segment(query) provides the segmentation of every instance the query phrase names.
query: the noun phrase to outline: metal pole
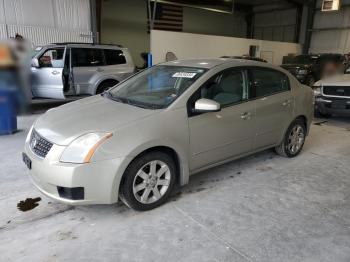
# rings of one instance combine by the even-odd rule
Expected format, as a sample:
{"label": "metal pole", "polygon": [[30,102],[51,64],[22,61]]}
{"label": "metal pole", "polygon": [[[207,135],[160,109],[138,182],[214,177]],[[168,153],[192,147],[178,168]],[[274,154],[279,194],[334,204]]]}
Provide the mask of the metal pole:
{"label": "metal pole", "polygon": [[90,9],[91,19],[91,23],[92,39],[94,44],[97,44],[98,42],[97,22],[96,7],[96,0],[90,0]]}
{"label": "metal pole", "polygon": [[308,54],[309,52],[311,42],[313,25],[314,23],[314,19],[316,8],[316,0],[312,0],[308,7],[307,25],[305,35],[305,42],[303,48],[303,54]]}
{"label": "metal pole", "polygon": [[153,13],[151,24],[151,29],[152,31],[154,27],[154,23],[156,11],[157,0],[154,0]]}

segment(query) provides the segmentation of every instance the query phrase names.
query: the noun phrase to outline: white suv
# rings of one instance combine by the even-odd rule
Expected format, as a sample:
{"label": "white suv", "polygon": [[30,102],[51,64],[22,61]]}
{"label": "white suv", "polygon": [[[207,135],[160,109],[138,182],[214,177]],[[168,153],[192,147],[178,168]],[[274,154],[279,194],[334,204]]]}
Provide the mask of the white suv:
{"label": "white suv", "polygon": [[107,89],[114,86],[121,81],[133,74],[135,70],[133,61],[127,48],[123,48],[115,45],[100,45],[73,43],[50,44],[44,47],[36,54],[32,60],[31,69],[31,86],[33,97],[37,97],[63,99],[70,95],[93,95],[101,93]]}

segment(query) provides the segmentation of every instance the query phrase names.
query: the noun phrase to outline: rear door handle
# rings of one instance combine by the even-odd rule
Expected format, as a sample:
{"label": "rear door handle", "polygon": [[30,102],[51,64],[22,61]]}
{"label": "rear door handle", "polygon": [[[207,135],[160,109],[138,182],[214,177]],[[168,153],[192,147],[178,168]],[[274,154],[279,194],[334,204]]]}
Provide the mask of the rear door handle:
{"label": "rear door handle", "polygon": [[246,112],[241,115],[241,119],[246,120],[252,119],[251,118],[251,113],[250,112]]}
{"label": "rear door handle", "polygon": [[95,71],[99,72],[103,72],[105,70],[101,68],[97,68],[97,70]]}
{"label": "rear door handle", "polygon": [[55,70],[55,71],[50,72],[54,75],[56,75],[60,74],[60,72]]}

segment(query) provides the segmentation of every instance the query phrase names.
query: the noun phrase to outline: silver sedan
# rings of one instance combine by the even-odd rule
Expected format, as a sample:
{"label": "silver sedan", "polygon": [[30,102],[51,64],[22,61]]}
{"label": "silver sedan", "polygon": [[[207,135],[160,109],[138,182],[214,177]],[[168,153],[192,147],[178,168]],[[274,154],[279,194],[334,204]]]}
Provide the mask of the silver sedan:
{"label": "silver sedan", "polygon": [[166,201],[175,185],[185,185],[189,180],[189,175],[268,148],[275,148],[277,153],[286,157],[295,157],[300,153],[309,130],[313,115],[313,93],[311,88],[302,85],[286,71],[278,67],[254,61],[225,59],[193,60],[174,61],[158,65],[137,74],[102,94],[81,100],[50,110],[36,120],[27,137],[23,158],[30,171],[30,176],[34,184],[42,193],[56,200],[69,204],[101,204],[114,203],[121,199],[126,205],[137,210],[147,210],[157,207]]}

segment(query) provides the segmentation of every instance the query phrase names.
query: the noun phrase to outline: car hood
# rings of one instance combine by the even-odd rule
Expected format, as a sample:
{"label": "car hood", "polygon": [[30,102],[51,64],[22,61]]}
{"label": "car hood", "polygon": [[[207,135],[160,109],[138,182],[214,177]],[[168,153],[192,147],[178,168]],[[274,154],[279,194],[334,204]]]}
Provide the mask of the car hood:
{"label": "car hood", "polygon": [[319,85],[328,86],[350,86],[350,74],[340,74],[342,75],[337,75],[327,78],[324,79],[319,81],[318,83]]}
{"label": "car hood", "polygon": [[142,118],[147,117],[160,111],[161,110],[153,110],[145,109],[117,102],[101,96],[95,96],[76,101],[50,110],[48,111],[38,119],[34,125],[34,129],[42,136],[49,141],[58,145],[67,145],[76,138],[84,134],[95,131],[112,132],[123,126]]}

